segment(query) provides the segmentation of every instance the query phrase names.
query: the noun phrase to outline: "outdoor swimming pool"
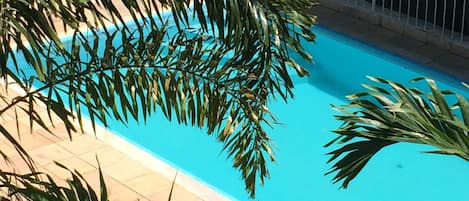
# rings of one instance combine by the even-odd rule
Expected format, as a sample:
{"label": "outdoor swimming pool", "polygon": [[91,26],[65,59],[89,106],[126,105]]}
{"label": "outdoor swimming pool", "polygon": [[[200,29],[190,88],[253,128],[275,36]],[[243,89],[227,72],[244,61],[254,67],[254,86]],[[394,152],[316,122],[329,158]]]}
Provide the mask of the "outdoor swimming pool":
{"label": "outdoor swimming pool", "polygon": [[[453,89],[450,85],[457,85],[458,81],[437,72],[433,72],[413,63],[352,40],[317,26],[314,30],[317,35],[316,44],[307,46],[314,58],[315,64],[306,64],[311,72],[311,77],[303,79],[296,78],[295,98],[287,104],[280,102],[271,104],[270,108],[285,126],[278,126],[268,131],[278,148],[276,152],[277,164],[270,165],[271,176],[262,187],[258,186],[256,200],[267,201],[296,200],[341,201],[412,201],[416,200],[437,201],[452,201],[467,200],[469,194],[466,184],[469,179],[469,163],[457,157],[423,154],[419,151],[431,150],[431,147],[409,144],[394,145],[380,152],[346,190],[339,189],[339,184],[331,184],[332,176],[323,176],[331,165],[326,163],[329,157],[325,154],[331,150],[322,146],[335,136],[331,131],[341,124],[333,119],[334,113],[329,104],[341,105],[347,103],[344,96],[354,92],[362,91],[360,84],[368,82],[365,75],[372,75],[404,83],[413,78],[424,75],[440,81],[440,88]],[[206,136],[206,131],[169,122],[160,115],[153,115],[146,125],[130,122],[125,126],[119,123],[110,123],[110,130],[147,151],[179,168],[184,172],[190,174],[230,197],[239,200],[250,200],[237,170],[233,169],[231,160],[226,159],[226,154],[221,152],[222,146],[213,136]]]}
{"label": "outdoor swimming pool", "polygon": [[[469,196],[465,185],[469,178],[469,163],[456,157],[424,154],[419,152],[432,147],[409,144],[394,145],[382,151],[364,170],[346,190],[340,189],[338,184],[331,184],[331,176],[322,175],[331,167],[326,162],[328,158],[325,154],[333,149],[326,149],[322,146],[335,136],[331,131],[339,126],[340,122],[335,121],[333,117],[336,113],[330,108],[330,104],[345,104],[345,95],[362,90],[359,84],[367,82],[365,75],[371,75],[406,83],[412,78],[424,75],[439,80],[441,88],[452,88],[447,85],[443,85],[442,81],[451,85],[457,85],[458,81],[439,73],[430,71],[413,63],[357,42],[322,28],[314,28],[317,35],[316,45],[308,45],[308,50],[312,53],[315,63],[308,66],[311,72],[311,78],[296,79],[295,99],[286,104],[282,102],[270,104],[271,109],[286,126],[277,126],[269,132],[278,148],[276,154],[278,163],[270,166],[271,176],[262,187],[258,187],[256,200],[267,201],[286,200],[357,201],[405,201],[424,200],[428,201],[463,200]],[[160,115],[150,120],[148,126],[131,123],[126,127],[120,124],[113,124],[110,129],[154,155],[167,161],[231,197],[240,200],[249,200],[238,172],[231,167],[231,162],[221,150],[222,146],[214,137],[205,135],[205,131],[168,122]]]}

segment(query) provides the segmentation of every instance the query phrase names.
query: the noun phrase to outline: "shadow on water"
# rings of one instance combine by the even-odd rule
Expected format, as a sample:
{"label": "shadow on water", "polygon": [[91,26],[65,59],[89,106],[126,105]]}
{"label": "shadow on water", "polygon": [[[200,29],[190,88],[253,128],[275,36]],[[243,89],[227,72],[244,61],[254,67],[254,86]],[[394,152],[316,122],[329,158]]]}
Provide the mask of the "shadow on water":
{"label": "shadow on water", "polygon": [[469,91],[461,83],[462,81],[443,73],[398,56],[378,48],[349,38],[321,27],[316,27],[315,30],[318,33],[315,44],[310,43],[305,45],[305,49],[313,56],[313,63],[309,62],[301,58],[299,55],[293,54],[293,58],[310,71],[309,83],[318,89],[338,98],[342,100],[346,100],[345,96],[355,93],[365,91],[362,84],[381,85],[370,80],[366,76],[373,76],[382,78],[403,84],[409,87],[415,87],[425,92],[430,92],[427,84],[423,81],[411,83],[410,80],[419,77],[426,77],[436,80],[440,89],[448,89],[468,97]]}

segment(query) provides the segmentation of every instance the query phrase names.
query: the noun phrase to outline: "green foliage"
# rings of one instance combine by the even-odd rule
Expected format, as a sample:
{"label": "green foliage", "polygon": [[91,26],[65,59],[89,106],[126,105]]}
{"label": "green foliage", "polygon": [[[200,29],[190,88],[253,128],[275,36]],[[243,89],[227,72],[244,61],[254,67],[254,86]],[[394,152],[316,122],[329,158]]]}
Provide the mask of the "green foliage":
{"label": "green foliage", "polygon": [[[42,200],[47,201],[94,201],[108,201],[107,190],[100,167],[99,170],[100,192],[97,192],[90,186],[79,172],[70,170],[61,164],[55,163],[69,172],[71,176],[67,181],[68,186],[64,187],[57,184],[55,182],[49,175],[42,173],[36,172],[28,174],[19,174],[8,172],[0,171],[0,188],[6,190],[7,196],[0,199],[10,200],[10,198],[14,198],[18,200],[25,200],[38,201]],[[48,179],[40,179],[45,176]]]}
{"label": "green foliage", "polygon": [[[158,113],[179,123],[205,128],[222,142],[235,167],[240,171],[248,191],[254,198],[256,183],[262,184],[269,175],[267,162],[275,160],[269,137],[263,127],[275,125],[276,121],[267,104],[278,96],[285,101],[292,97],[293,83],[289,74],[290,69],[296,72],[303,77],[309,73],[289,56],[292,51],[311,61],[311,57],[302,47],[300,40],[314,41],[314,35],[311,30],[316,18],[307,10],[316,4],[314,0],[299,0],[295,1],[279,0],[266,1],[242,0],[144,1],[74,0],[70,1],[4,0],[0,2],[0,75],[5,81],[14,80],[26,93],[9,101],[2,97],[7,106],[0,108],[0,116],[10,110],[21,110],[30,114],[30,125],[36,124],[44,128],[48,127],[38,113],[34,103],[46,104],[49,115],[56,114],[65,124],[69,132],[83,128],[82,120],[86,113],[94,124],[100,122],[106,125],[110,118],[126,123],[130,119],[146,122],[148,116]],[[71,32],[71,45],[67,45],[58,39],[57,25]],[[12,137],[11,141],[26,160],[30,157]],[[74,128],[73,119],[80,121],[80,128]],[[130,24],[121,13],[130,13]],[[200,27],[193,27],[191,21],[200,23]],[[174,21],[176,28],[169,27],[169,21]],[[10,135],[6,130],[0,127],[3,135]],[[59,19],[62,24],[54,24],[54,19]],[[168,10],[170,15],[164,14],[161,8]],[[123,4],[125,8],[118,8],[118,4]],[[79,30],[88,30],[87,34]]]}
{"label": "green foliage", "polygon": [[[417,88],[409,88],[394,82],[374,77],[368,77],[374,81],[386,85],[386,87],[363,85],[368,91],[347,96],[351,104],[332,107],[342,114],[335,117],[344,124],[335,132],[340,135],[325,146],[337,143],[346,145],[329,153],[331,157],[330,162],[335,161],[333,168],[326,174],[335,173],[334,182],[343,181],[342,187],[346,188],[350,181],[355,178],[367,163],[378,151],[387,146],[397,143],[404,142],[430,145],[438,149],[427,153],[455,155],[469,161],[469,106],[467,97],[447,90],[440,90],[432,79],[415,78],[413,82],[425,80],[429,87],[431,93],[425,93]],[[449,95],[456,99],[454,104],[448,103]]]}

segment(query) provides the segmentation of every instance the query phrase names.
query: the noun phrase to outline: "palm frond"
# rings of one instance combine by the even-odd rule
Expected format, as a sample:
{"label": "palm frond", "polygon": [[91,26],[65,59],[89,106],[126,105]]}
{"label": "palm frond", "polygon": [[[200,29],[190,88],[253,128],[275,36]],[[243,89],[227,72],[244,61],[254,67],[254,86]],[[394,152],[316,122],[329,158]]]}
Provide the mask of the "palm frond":
{"label": "palm frond", "polygon": [[70,179],[67,179],[67,186],[61,186],[49,175],[44,173],[36,172],[25,174],[19,174],[11,172],[5,172],[0,169],[0,189],[8,194],[3,199],[9,200],[12,198],[19,200],[29,200],[33,201],[40,200],[75,201],[81,201],[85,200],[94,201],[108,201],[107,192],[107,188],[102,175],[101,168],[98,168],[99,172],[100,184],[99,189],[101,194],[88,184],[84,178],[79,172],[70,170],[59,162],[55,164],[65,169],[70,173]]}
{"label": "palm frond", "polygon": [[[233,160],[234,167],[240,170],[248,191],[254,197],[256,183],[262,183],[268,175],[267,161],[273,161],[274,157],[270,144],[270,139],[263,127],[274,124],[276,120],[268,109],[268,103],[277,97],[286,100],[292,97],[293,83],[289,73],[290,68],[303,77],[309,72],[289,56],[294,51],[309,60],[313,59],[303,48],[299,41],[314,41],[314,35],[311,30],[316,18],[307,10],[317,3],[313,0],[288,1],[284,0],[264,1],[241,0],[237,1],[175,1],[111,1],[107,0],[85,1],[80,0],[66,1],[25,1],[1,0],[0,45],[1,77],[16,81],[26,94],[14,98],[6,107],[0,110],[0,115],[21,103],[27,104],[25,111],[33,115],[37,109],[31,106],[36,102],[45,105],[50,116],[57,115],[66,125],[69,133],[77,128],[72,124],[74,117],[80,122],[79,127],[83,130],[82,117],[89,117],[93,124],[100,122],[106,125],[110,118],[125,123],[130,120],[144,121],[158,111],[170,120],[174,119],[183,124],[207,128],[209,134],[216,134]],[[70,40],[66,43],[58,38],[57,25],[71,31]],[[42,119],[31,116],[30,121],[47,128]],[[120,13],[128,13],[129,19]],[[53,22],[60,19],[60,25]]]}
{"label": "palm frond", "polygon": [[[345,144],[344,146],[329,153],[331,157],[330,162],[335,161],[333,167],[327,174],[338,172],[334,178],[335,182],[343,181],[342,187],[346,188],[351,180],[355,178],[372,157],[381,149],[392,144],[404,142],[430,145],[438,149],[429,153],[456,155],[469,161],[469,106],[467,97],[447,90],[440,90],[434,80],[419,78],[412,81],[418,81],[425,80],[429,88],[429,93],[425,93],[417,87],[411,88],[398,83],[375,77],[368,78],[386,87],[365,85],[368,91],[348,96],[351,104],[332,107],[342,114],[334,117],[343,122],[342,126],[334,132],[340,135],[326,146],[334,144]],[[448,101],[452,95],[457,99],[452,106]]]}

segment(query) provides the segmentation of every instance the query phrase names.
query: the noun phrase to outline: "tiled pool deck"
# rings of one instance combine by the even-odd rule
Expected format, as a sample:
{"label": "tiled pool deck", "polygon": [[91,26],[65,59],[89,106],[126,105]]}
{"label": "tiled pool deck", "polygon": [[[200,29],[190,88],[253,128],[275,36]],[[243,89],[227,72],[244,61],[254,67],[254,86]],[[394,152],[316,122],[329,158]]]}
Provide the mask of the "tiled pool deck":
{"label": "tiled pool deck", "polygon": [[[48,173],[59,179],[63,179],[69,176],[68,174],[53,164],[54,160],[79,171],[88,179],[92,186],[98,186],[98,171],[95,156],[98,156],[108,187],[111,200],[120,200],[124,201],[137,200],[168,200],[170,189],[177,170],[153,157],[104,129],[98,129],[96,135],[90,132],[73,134],[73,141],[69,140],[64,125],[59,123],[51,130],[58,136],[54,136],[38,126],[34,126],[30,134],[28,115],[24,113],[18,113],[20,134],[19,140],[35,161],[39,170]],[[379,47],[418,62],[447,72],[454,76],[469,82],[469,60],[465,58],[448,52],[418,41],[410,40],[406,37],[378,26],[366,23],[325,7],[318,7],[313,10],[319,17],[320,24],[338,32],[345,33],[354,38],[365,41]],[[227,198],[187,176],[179,173],[176,179],[176,185],[173,192],[172,200],[190,201],[203,200],[227,200]],[[23,172],[28,169],[11,145],[3,137],[0,141],[0,149],[11,157],[17,172]],[[14,112],[0,117],[0,123],[15,133],[17,127]],[[8,95],[1,86],[0,94],[6,94],[11,97],[18,95],[14,90],[9,90]],[[14,168],[2,162],[0,166],[1,170],[10,170]],[[45,115],[45,109],[42,109],[42,114]]]}
{"label": "tiled pool deck", "polygon": [[[14,112],[7,113],[0,118],[0,123],[9,130],[28,152],[34,161],[38,170],[49,174],[63,183],[65,178],[70,177],[68,172],[55,165],[53,161],[57,161],[72,169],[76,169],[98,190],[99,184],[96,156],[99,158],[99,162],[103,172],[110,196],[110,200],[122,201],[141,200],[168,200],[170,190],[174,180],[176,185],[173,190],[172,200],[187,201],[214,200],[228,200],[223,196],[182,173],[177,173],[176,169],[153,157],[134,146],[102,128],[98,128],[96,134],[90,131],[83,133],[72,133],[73,141],[70,140],[64,125],[56,118],[52,118],[55,123],[52,131],[56,136],[52,135],[38,125],[33,125],[32,134],[29,124],[28,114],[18,111],[16,118],[20,119],[18,127]],[[28,167],[5,137],[0,137],[0,149],[12,159],[13,167],[2,160],[0,164],[0,169],[4,171],[11,170],[20,173],[28,172]],[[20,95],[13,90],[5,91],[4,87],[0,87],[2,95],[6,94],[11,97]],[[45,119],[47,119],[45,107],[36,106]],[[85,130],[90,130],[91,126],[85,122]],[[47,125],[52,125],[51,121],[47,121]],[[17,126],[19,130],[20,136],[17,135]]]}

